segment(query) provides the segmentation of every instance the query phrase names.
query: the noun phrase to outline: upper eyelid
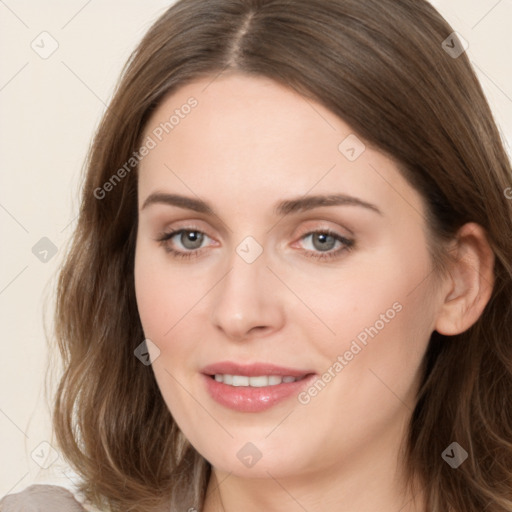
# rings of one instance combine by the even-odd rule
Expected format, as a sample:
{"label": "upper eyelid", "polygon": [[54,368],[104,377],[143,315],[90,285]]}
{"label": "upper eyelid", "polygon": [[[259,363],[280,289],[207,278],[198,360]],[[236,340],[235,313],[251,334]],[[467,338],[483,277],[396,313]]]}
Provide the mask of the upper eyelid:
{"label": "upper eyelid", "polygon": [[183,232],[198,232],[213,240],[214,238],[209,235],[204,230],[190,227],[176,228],[164,230],[157,235],[159,239],[163,238],[170,239]]}
{"label": "upper eyelid", "polygon": [[[341,225],[336,221],[325,219],[319,219],[315,220],[307,219],[299,219],[301,224],[309,224],[307,225],[315,224],[314,227],[299,228],[303,236],[312,232],[325,231],[331,231],[345,238],[355,236],[353,229],[346,225]],[[208,228],[204,229],[201,225],[206,223],[201,219],[191,219],[178,221],[177,220],[178,226],[174,227],[164,227],[161,231],[167,233],[184,230],[191,231],[195,230],[203,233],[207,235],[211,238],[215,238],[207,233],[211,230]],[[337,224],[338,227],[333,227],[326,225],[322,225],[318,226],[318,223],[332,223]],[[346,230],[347,234],[339,233]],[[298,230],[294,229],[295,233]],[[178,225],[182,223],[185,225]]]}
{"label": "upper eyelid", "polygon": [[303,240],[304,238],[308,237],[317,233],[324,233],[329,235],[342,244],[349,245],[353,245],[355,241],[352,236],[346,236],[341,234],[334,230],[328,229],[319,229],[317,230],[309,230],[299,236],[296,243]]}

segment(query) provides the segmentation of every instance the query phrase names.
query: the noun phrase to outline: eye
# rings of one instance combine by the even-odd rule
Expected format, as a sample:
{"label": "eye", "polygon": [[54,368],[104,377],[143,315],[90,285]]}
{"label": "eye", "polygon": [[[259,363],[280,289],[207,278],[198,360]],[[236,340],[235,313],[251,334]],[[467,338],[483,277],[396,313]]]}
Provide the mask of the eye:
{"label": "eye", "polygon": [[[195,229],[179,229],[166,233],[162,233],[156,240],[165,247],[163,248],[174,257],[179,258],[186,258],[195,257],[199,255],[202,243],[209,238],[205,233]],[[172,245],[168,243],[172,241]],[[175,249],[176,245],[179,249]],[[183,249],[180,249],[180,244]]]}
{"label": "eye", "polygon": [[[204,241],[211,238],[202,231],[195,229],[185,229],[180,229],[162,233],[157,240],[172,257],[182,259],[196,257],[200,255],[205,247],[202,247]],[[308,244],[311,248],[304,251],[307,257],[322,260],[327,260],[336,258],[340,256],[342,252],[352,250],[355,242],[329,229],[325,229],[308,233],[299,239],[304,240],[310,239],[310,243]]]}
{"label": "eye", "polygon": [[[342,252],[352,250],[355,242],[342,236],[335,232],[330,230],[319,230],[308,233],[301,238],[301,240],[311,239],[308,245],[312,248],[305,251],[308,257],[310,257],[322,260],[332,259],[340,256]],[[333,250],[337,245],[337,249]]]}

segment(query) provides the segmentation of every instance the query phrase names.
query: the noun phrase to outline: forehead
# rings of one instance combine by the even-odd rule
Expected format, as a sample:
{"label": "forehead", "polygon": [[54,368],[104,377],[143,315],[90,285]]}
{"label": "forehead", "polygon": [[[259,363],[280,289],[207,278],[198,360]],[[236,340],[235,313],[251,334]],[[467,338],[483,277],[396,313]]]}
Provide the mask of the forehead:
{"label": "forehead", "polygon": [[[146,128],[146,135],[159,128],[165,132],[160,135],[176,147],[183,142],[190,143],[191,130],[193,130],[195,144],[204,150],[218,148],[218,144],[225,146],[236,139],[236,150],[240,155],[245,151],[249,157],[271,150],[275,154],[279,147],[297,152],[299,144],[306,150],[321,143],[335,155],[337,151],[336,139],[352,131],[332,113],[292,90],[267,78],[232,73],[218,77],[205,78],[182,87],[165,98],[151,117]],[[196,106],[190,108],[186,105],[194,102]]]}
{"label": "forehead", "polygon": [[268,78],[234,74],[205,78],[184,86],[165,98],[148,121],[144,135],[155,140],[155,147],[140,161],[139,196],[144,197],[157,187],[208,197],[214,194],[220,204],[234,201],[234,196],[258,207],[262,199],[277,200],[283,197],[303,195],[310,191],[317,193],[344,193],[362,196],[367,200],[381,205],[383,210],[400,206],[399,196],[407,197],[408,209],[415,200],[419,209],[421,199],[399,174],[393,161],[382,153],[366,145],[343,120],[321,105]]}

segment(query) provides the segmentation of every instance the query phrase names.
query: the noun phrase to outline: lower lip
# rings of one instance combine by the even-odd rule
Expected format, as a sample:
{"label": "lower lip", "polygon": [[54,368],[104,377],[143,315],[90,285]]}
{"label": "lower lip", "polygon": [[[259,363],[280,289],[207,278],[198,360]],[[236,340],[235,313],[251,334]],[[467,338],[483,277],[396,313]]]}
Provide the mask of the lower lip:
{"label": "lower lip", "polygon": [[315,376],[314,374],[309,375],[298,381],[270,386],[261,387],[239,386],[233,386],[218,382],[210,376],[203,374],[208,392],[213,399],[220,404],[231,409],[241,412],[260,412],[268,409],[293,396],[297,396],[304,387],[308,386]]}

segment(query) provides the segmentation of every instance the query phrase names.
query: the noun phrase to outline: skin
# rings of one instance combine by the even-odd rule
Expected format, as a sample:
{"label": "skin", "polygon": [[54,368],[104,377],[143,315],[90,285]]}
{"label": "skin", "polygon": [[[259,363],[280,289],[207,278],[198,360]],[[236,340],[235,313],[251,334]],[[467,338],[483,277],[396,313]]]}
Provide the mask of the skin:
{"label": "skin", "polygon": [[[418,488],[415,505],[404,489],[400,449],[415,401],[421,361],[433,330],[449,335],[465,331],[477,320],[491,294],[493,254],[479,225],[465,224],[450,250],[462,257],[453,265],[449,275],[436,281],[427,249],[423,198],[401,177],[393,160],[368,145],[356,161],[349,161],[337,147],[353,130],[326,108],[266,78],[230,73],[188,84],[165,98],[149,120],[145,137],[193,95],[199,103],[141,162],[138,187],[139,219],[135,264],[137,302],[144,333],[161,350],[152,367],[164,400],[186,438],[213,466],[204,511],[233,510],[371,512],[426,511]],[[402,308],[306,406],[295,396],[261,413],[240,413],[218,404],[207,394],[199,370],[217,361],[265,362],[311,370],[321,375],[348,349],[358,334],[371,326],[397,302]],[[273,204],[285,199],[329,193],[349,194],[377,206],[383,214],[355,205],[327,206],[276,217]],[[156,239],[163,232],[181,228],[207,234],[196,258],[174,259]],[[179,194],[209,202],[216,214],[211,215],[164,204],[143,205],[147,197],[155,191]],[[328,229],[355,242],[352,248],[325,262],[311,257],[325,252],[309,233]],[[235,250],[250,235],[264,251],[253,263],[247,263]],[[256,464],[247,468],[235,455],[249,441],[263,454]],[[177,235],[166,245],[182,252],[192,251]],[[326,248],[332,253],[342,245],[338,242]]]}

